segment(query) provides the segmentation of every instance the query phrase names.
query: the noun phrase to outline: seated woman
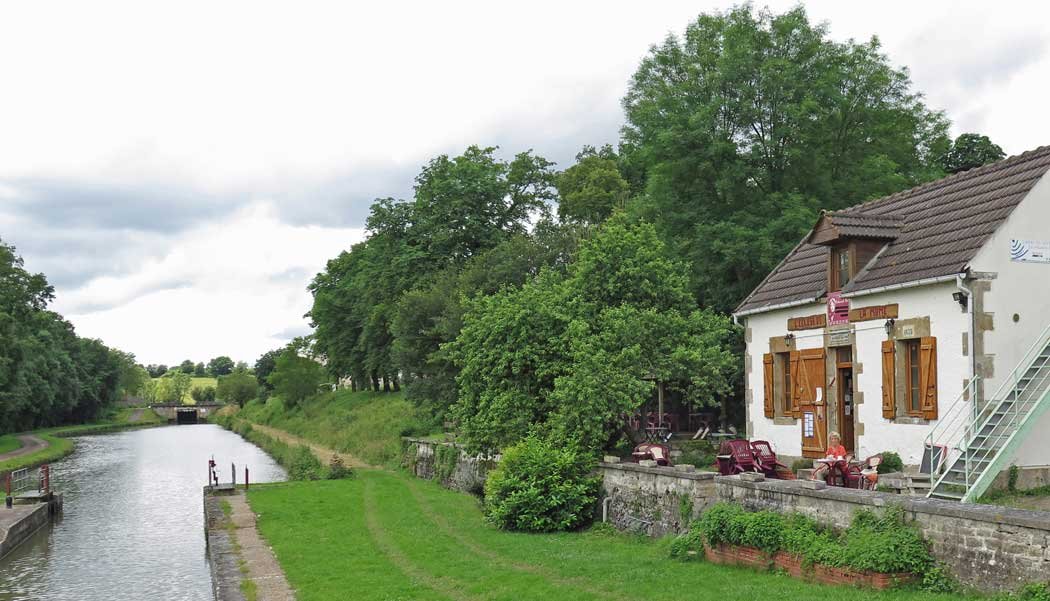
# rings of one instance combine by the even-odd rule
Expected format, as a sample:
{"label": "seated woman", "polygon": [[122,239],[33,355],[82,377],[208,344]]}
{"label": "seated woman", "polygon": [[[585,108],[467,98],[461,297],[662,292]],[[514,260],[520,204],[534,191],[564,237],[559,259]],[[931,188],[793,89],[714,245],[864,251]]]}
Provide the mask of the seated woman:
{"label": "seated woman", "polygon": [[[841,436],[836,432],[831,432],[829,436],[829,446],[826,453],[825,459],[830,460],[843,460],[847,459],[847,452],[845,448],[841,443]],[[825,480],[830,469],[829,463],[820,463],[810,477],[813,480]]]}

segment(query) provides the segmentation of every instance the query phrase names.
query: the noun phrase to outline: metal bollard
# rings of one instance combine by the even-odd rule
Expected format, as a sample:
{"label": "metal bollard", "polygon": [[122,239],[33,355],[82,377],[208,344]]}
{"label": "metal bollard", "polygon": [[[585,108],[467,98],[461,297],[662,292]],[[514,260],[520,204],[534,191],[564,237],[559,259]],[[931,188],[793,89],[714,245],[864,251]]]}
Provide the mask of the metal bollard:
{"label": "metal bollard", "polygon": [[247,466],[245,466],[244,471],[244,489],[247,491],[249,487],[249,471]]}

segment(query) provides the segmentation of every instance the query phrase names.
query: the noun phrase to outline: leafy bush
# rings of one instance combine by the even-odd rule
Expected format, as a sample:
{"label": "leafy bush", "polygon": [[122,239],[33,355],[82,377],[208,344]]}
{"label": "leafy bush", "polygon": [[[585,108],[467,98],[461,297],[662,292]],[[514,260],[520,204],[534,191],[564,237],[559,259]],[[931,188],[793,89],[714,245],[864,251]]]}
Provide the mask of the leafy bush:
{"label": "leafy bush", "polygon": [[899,454],[893,451],[885,451],[881,453],[882,460],[877,470],[879,474],[883,474],[895,472],[902,472],[904,467],[903,462]]}
{"label": "leafy bush", "polygon": [[754,547],[773,553],[780,549],[783,541],[784,523],[783,517],[779,513],[769,512],[760,512],[747,515],[747,520],[738,520],[743,522],[743,532],[739,542],[744,545]]}
{"label": "leafy bush", "polygon": [[201,404],[205,404],[214,403],[216,396],[216,388],[212,386],[193,387],[190,392],[191,396],[196,403]]}
{"label": "leafy bush", "polygon": [[809,469],[813,468],[813,459],[806,459],[798,459],[793,462],[791,466],[791,470],[797,473],[801,469]]}
{"label": "leafy bush", "polygon": [[326,477],[331,480],[348,478],[353,476],[353,472],[346,466],[339,455],[333,455],[328,467],[328,471]]}
{"label": "leafy bush", "polygon": [[730,523],[746,512],[741,506],[724,502],[719,502],[707,509],[702,515],[700,519],[694,526],[700,530],[704,538],[709,545],[716,546],[723,543],[735,543],[735,535],[730,534]]}
{"label": "leafy bush", "polygon": [[322,465],[310,448],[304,445],[298,445],[291,448],[287,456],[287,469],[292,480],[316,480],[321,479],[327,475]]}
{"label": "leafy bush", "polygon": [[1020,601],[1050,601],[1050,585],[1043,583],[1031,583],[1022,587],[1013,597]]}
{"label": "leafy bush", "polygon": [[861,510],[856,513],[850,526],[844,534],[844,558],[846,565],[856,569],[887,573],[898,572],[909,572],[923,575],[932,565],[932,560],[926,545],[917,529],[904,523],[903,510],[899,507],[887,508],[881,517],[867,510]]}
{"label": "leafy bush", "polygon": [[572,448],[562,448],[534,436],[530,436],[503,451],[501,463],[489,475],[485,485],[485,505],[487,518],[500,528],[535,532],[543,532],[575,529],[585,524],[593,514],[593,507],[597,499],[599,479],[591,474],[592,464]]}
{"label": "leafy bush", "polygon": [[678,536],[673,539],[670,545],[670,557],[685,561],[703,558],[703,537],[699,528],[691,528],[687,533]]}

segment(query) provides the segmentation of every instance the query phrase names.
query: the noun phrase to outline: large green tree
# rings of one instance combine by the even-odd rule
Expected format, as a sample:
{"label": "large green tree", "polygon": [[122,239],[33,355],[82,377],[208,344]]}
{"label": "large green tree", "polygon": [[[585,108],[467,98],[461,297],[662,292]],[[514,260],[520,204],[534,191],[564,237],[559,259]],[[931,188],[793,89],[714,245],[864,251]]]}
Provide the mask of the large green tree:
{"label": "large green tree", "polygon": [[779,14],[745,5],[725,12],[698,16],[681,37],[670,36],[642,59],[623,101],[627,116],[621,150],[631,167],[639,198],[632,209],[654,221],[676,252],[691,264],[694,293],[702,305],[728,311],[796,244],[822,208],[837,209],[938,177],[944,173],[936,161],[948,144],[946,117],[926,107],[904,70],[894,68],[880,50],[878,40],[837,42],[830,39],[825,26],[812,24],[801,7]]}
{"label": "large green tree", "polygon": [[1002,148],[992,142],[987,136],[974,133],[964,133],[957,137],[940,158],[940,164],[947,173],[957,173],[981,166],[1004,158],[1005,154]]}

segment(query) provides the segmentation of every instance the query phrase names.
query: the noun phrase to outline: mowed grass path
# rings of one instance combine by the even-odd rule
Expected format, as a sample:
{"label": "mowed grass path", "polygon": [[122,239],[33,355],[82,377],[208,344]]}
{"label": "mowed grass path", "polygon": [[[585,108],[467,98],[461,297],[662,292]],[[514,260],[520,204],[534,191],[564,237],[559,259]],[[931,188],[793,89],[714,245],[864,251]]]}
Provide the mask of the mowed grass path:
{"label": "mowed grass path", "polygon": [[248,499],[259,516],[259,529],[273,548],[300,601],[395,600],[618,601],[659,599],[667,601],[719,600],[926,600],[959,598],[904,590],[880,593],[845,587],[827,587],[800,582],[785,576],[695,562],[683,563],[667,559],[667,542],[599,532],[534,535],[499,531],[485,523],[475,498],[397,473],[360,469],[355,480],[285,483],[253,488]]}

